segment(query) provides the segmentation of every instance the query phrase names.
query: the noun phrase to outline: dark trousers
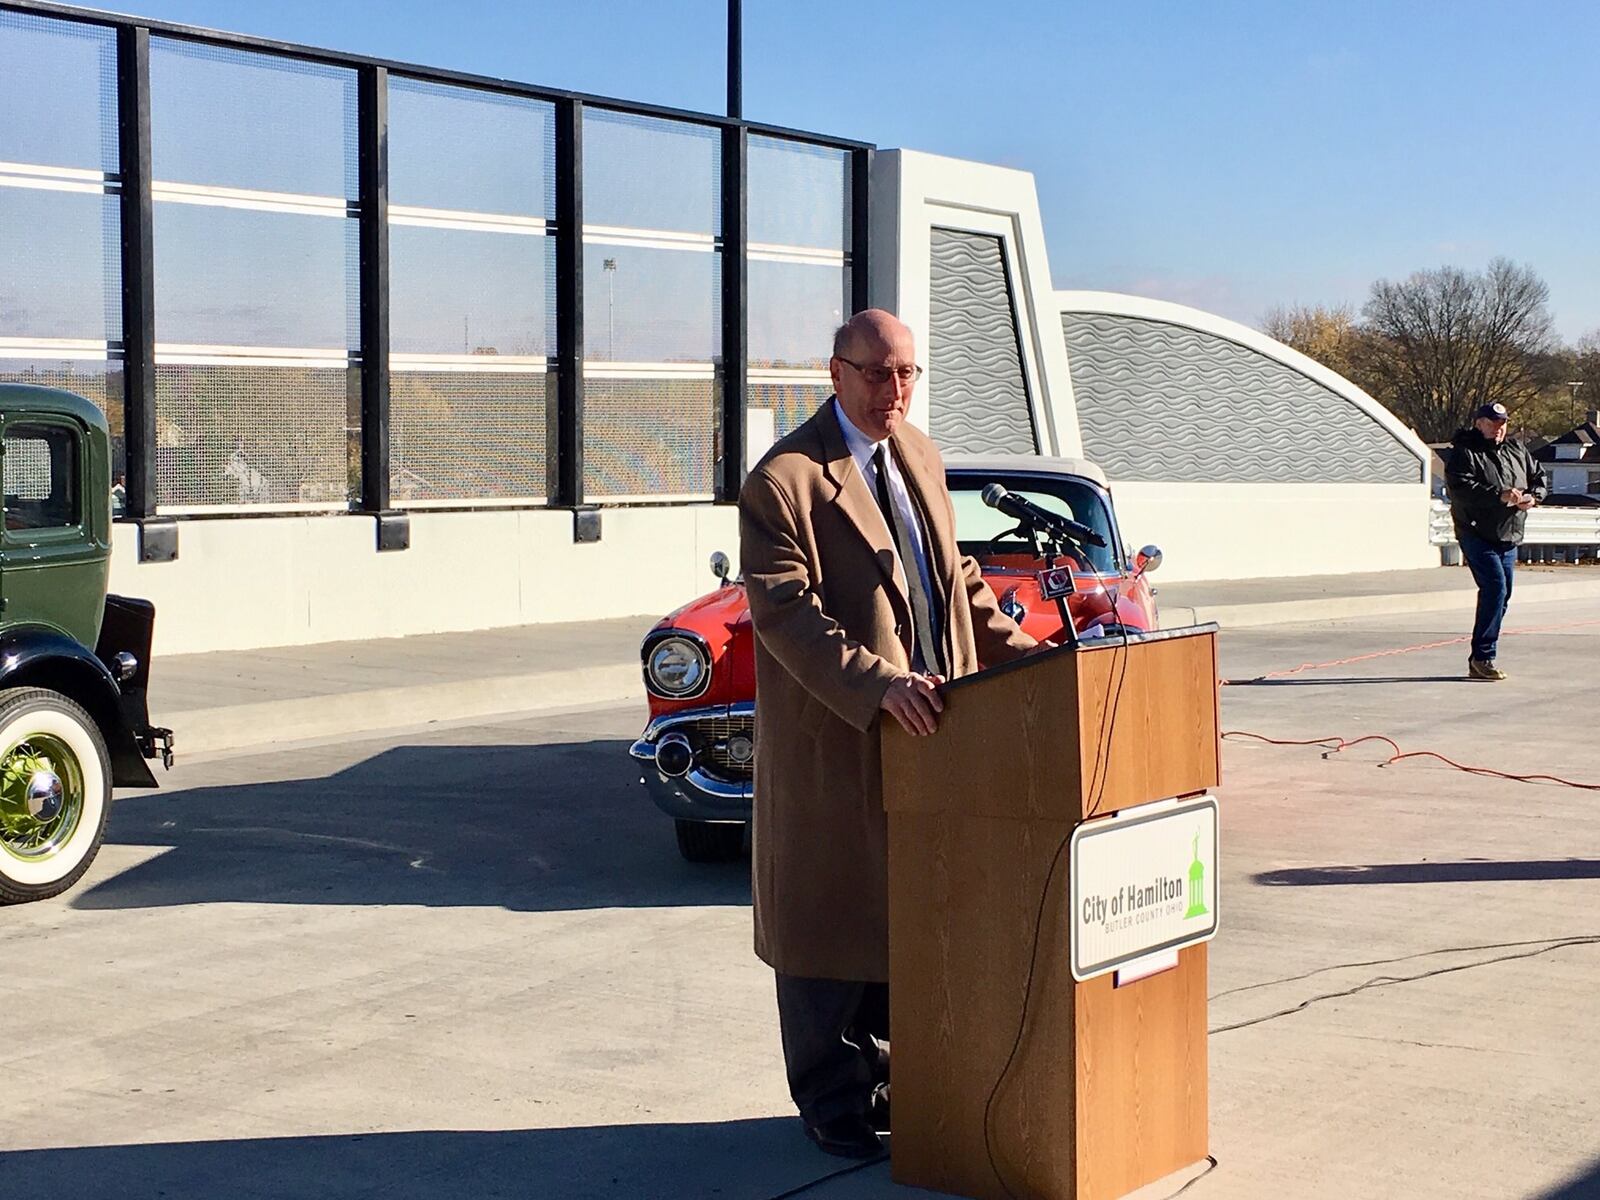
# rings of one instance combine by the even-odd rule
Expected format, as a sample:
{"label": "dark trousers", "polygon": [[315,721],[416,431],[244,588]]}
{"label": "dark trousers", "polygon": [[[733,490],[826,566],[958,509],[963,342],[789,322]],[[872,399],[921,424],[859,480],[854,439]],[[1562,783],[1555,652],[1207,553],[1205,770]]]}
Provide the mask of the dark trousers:
{"label": "dark trousers", "polygon": [[874,1086],[888,1080],[889,1013],[887,984],[805,978],[778,973],[776,977],[780,1029],[791,1096],[802,1118],[812,1125],[852,1113],[865,1114]]}
{"label": "dark trousers", "polygon": [[1516,546],[1487,540],[1463,531],[1461,535],[1461,548],[1478,587],[1478,596],[1471,648],[1471,658],[1478,661],[1492,661],[1495,657],[1502,624],[1511,597],[1517,550]]}

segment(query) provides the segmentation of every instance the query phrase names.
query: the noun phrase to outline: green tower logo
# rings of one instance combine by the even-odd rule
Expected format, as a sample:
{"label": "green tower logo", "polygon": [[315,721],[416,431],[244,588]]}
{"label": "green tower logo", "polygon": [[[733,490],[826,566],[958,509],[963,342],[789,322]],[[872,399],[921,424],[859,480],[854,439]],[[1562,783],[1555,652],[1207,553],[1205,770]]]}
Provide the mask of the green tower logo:
{"label": "green tower logo", "polygon": [[1198,845],[1199,835],[1197,831],[1193,843],[1193,857],[1188,874],[1188,891],[1189,901],[1187,910],[1184,915],[1184,919],[1208,915],[1204,902],[1204,867],[1198,855]]}

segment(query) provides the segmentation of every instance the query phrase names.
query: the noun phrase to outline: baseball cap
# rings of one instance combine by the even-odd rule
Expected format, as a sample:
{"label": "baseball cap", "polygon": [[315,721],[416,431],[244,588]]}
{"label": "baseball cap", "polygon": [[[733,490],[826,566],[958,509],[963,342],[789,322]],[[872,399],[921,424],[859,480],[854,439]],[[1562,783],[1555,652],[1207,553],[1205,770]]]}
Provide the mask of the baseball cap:
{"label": "baseball cap", "polygon": [[1488,419],[1494,421],[1507,421],[1509,417],[1508,411],[1504,405],[1496,402],[1483,404],[1475,411],[1474,419]]}

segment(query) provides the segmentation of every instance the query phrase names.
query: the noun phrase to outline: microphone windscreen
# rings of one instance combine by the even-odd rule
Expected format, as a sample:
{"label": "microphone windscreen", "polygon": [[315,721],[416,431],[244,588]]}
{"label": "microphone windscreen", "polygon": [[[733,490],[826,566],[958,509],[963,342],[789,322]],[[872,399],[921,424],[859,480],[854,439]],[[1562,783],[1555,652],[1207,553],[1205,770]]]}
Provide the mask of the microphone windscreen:
{"label": "microphone windscreen", "polygon": [[996,482],[991,482],[983,488],[981,495],[983,502],[990,507],[997,507],[999,502],[1008,494],[1008,489]]}

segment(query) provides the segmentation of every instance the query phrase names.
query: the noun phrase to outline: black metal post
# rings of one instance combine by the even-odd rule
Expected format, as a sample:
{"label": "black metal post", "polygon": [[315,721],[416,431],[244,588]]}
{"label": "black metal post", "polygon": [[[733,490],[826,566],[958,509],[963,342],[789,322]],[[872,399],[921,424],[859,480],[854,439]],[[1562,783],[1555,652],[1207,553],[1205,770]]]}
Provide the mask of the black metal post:
{"label": "black metal post", "polygon": [[729,0],[728,19],[728,117],[736,119],[742,119],[742,0]]}
{"label": "black metal post", "polygon": [[736,502],[744,480],[747,437],[748,352],[747,285],[748,204],[747,187],[748,134],[742,126],[723,129],[721,171],[721,315],[722,390],[720,420],[721,457],[716,485],[717,498],[724,502]]}
{"label": "black metal post", "polygon": [[158,502],[155,466],[156,426],[154,355],[154,311],[149,70],[149,32],[141,27],[119,27],[116,34],[119,138],[122,352],[126,471],[126,514],[134,519],[153,516]]}
{"label": "black metal post", "polygon": [[575,508],[582,505],[584,486],[583,439],[584,285],[583,274],[582,101],[567,99],[556,103],[556,335],[557,383],[552,500],[555,505]]}
{"label": "black metal post", "polygon": [[376,515],[378,550],[405,549],[410,542],[406,514],[391,512],[389,254],[388,221],[388,72],[385,67],[368,65],[358,69],[358,152],[361,429],[361,511]]}
{"label": "black metal post", "polygon": [[869,148],[857,148],[850,153],[851,206],[851,313],[860,312],[870,306],[870,180],[874,152]]}

